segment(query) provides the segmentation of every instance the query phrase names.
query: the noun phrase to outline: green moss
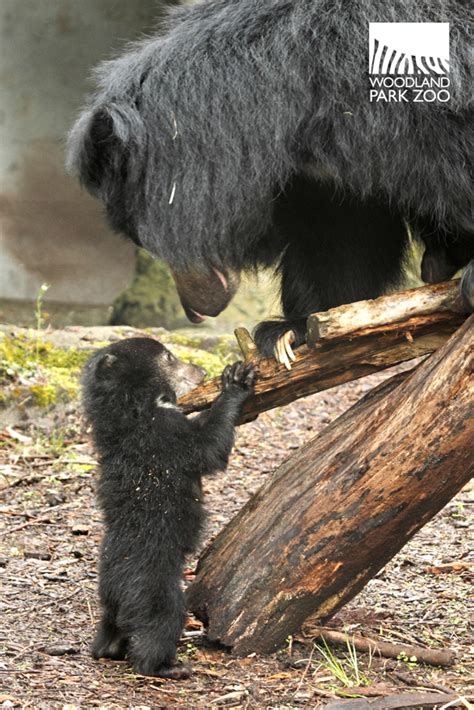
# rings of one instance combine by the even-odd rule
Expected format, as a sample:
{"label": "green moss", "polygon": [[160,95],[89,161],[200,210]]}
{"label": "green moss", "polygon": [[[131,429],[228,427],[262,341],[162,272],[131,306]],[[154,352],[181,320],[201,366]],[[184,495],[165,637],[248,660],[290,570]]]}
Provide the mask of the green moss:
{"label": "green moss", "polygon": [[80,369],[89,356],[87,352],[70,349],[55,348],[51,343],[45,342],[35,334],[30,337],[26,335],[6,336],[0,336],[0,376],[7,368],[15,368],[28,371],[35,371],[37,367],[65,369]]}
{"label": "green moss", "polygon": [[13,399],[21,399],[29,403],[45,407],[61,401],[69,401],[77,396],[79,389],[79,373],[88,356],[87,352],[70,349],[55,348],[51,343],[44,342],[36,334],[30,338],[26,335],[8,336],[0,337],[0,384],[2,388],[1,404],[5,406]]}
{"label": "green moss", "polygon": [[[90,351],[56,347],[52,343],[44,341],[39,331],[31,331],[25,334],[9,335],[0,335],[0,406],[6,407],[13,402],[42,407],[49,407],[58,403],[71,401],[77,398],[80,388],[80,372],[90,355]],[[233,336],[206,337],[164,332],[158,336],[173,352],[181,360],[204,367],[209,377],[219,376],[226,364],[238,358],[238,350]],[[108,345],[108,342],[95,342],[90,350]]]}
{"label": "green moss", "polygon": [[110,343],[110,341],[93,341],[95,342],[91,343],[91,347],[98,349],[108,346]]}
{"label": "green moss", "polygon": [[230,335],[223,335],[218,338],[216,343],[212,350],[215,355],[227,361],[228,361],[230,355],[236,355],[231,359],[235,360],[242,356],[237,344],[235,337]]}
{"label": "green moss", "polygon": [[204,368],[208,374],[208,378],[218,376],[226,365],[234,361],[238,358],[238,349],[234,337],[226,335],[215,337],[190,336],[174,332],[169,334],[163,334],[159,336],[160,340],[169,347],[176,356],[183,361],[198,365]]}
{"label": "green moss", "polygon": [[172,348],[174,354],[182,361],[203,367],[206,371],[209,378],[219,375],[229,360],[227,362],[215,354],[202,350],[193,350],[191,351],[179,346],[176,346]]}
{"label": "green moss", "polygon": [[[78,396],[80,387],[79,378],[81,370],[90,354],[88,351],[58,348],[47,342],[43,342],[35,332],[30,335],[0,336],[0,406],[6,406],[13,401],[44,407],[73,400]],[[200,337],[195,338],[177,334],[163,334],[162,340],[171,348],[176,356],[184,361],[202,366],[207,372],[209,377],[218,376],[227,363],[235,359],[235,343],[231,337],[224,336],[213,338],[206,349],[202,347],[207,339]],[[98,342],[93,345],[100,348],[108,343]]]}
{"label": "green moss", "polygon": [[194,337],[174,332],[172,333],[166,333],[160,334],[159,338],[162,343],[167,345],[189,347],[194,348],[201,347],[204,338],[198,336]]}

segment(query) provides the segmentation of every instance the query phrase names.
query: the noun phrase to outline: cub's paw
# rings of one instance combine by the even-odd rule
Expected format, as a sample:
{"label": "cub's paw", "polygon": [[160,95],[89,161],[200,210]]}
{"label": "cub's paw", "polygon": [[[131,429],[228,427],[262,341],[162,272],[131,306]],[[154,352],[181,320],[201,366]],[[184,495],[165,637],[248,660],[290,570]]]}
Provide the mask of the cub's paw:
{"label": "cub's paw", "polygon": [[91,648],[91,654],[96,660],[103,658],[114,660],[124,660],[127,652],[127,641],[123,638],[116,636],[113,638],[106,639],[101,636],[95,640]]}
{"label": "cub's paw", "polygon": [[133,667],[135,672],[140,675],[152,677],[158,677],[176,680],[182,680],[187,679],[192,675],[191,666],[177,662],[170,665],[163,664],[158,666],[146,661],[133,663]]}
{"label": "cub's paw", "polygon": [[246,365],[240,361],[232,365],[227,366],[222,373],[222,388],[224,392],[232,388],[237,388],[244,391],[250,392],[254,385],[256,377],[256,374],[253,365]]}

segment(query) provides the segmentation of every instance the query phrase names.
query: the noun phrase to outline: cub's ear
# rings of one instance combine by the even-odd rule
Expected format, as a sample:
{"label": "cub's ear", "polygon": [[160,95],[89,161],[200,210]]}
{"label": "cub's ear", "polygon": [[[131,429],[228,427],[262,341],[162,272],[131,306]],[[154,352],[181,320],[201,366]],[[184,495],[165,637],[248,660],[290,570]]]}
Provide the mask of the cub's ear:
{"label": "cub's ear", "polygon": [[96,364],[96,374],[102,377],[106,377],[111,374],[118,359],[117,356],[110,353],[104,353],[98,360]]}

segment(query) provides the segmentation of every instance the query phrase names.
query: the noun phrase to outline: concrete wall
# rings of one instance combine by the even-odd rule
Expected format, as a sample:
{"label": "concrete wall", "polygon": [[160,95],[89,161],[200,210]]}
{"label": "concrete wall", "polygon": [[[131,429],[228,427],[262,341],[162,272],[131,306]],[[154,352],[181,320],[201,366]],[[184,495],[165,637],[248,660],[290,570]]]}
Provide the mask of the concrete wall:
{"label": "concrete wall", "polygon": [[48,296],[49,300],[96,305],[109,303],[126,284],[133,272],[133,248],[107,230],[98,203],[80,190],[73,180],[65,176],[63,168],[65,137],[88,89],[87,78],[93,65],[122,46],[124,40],[138,37],[152,26],[158,4],[155,0],[0,0],[0,298],[32,299],[43,281],[52,284]]}

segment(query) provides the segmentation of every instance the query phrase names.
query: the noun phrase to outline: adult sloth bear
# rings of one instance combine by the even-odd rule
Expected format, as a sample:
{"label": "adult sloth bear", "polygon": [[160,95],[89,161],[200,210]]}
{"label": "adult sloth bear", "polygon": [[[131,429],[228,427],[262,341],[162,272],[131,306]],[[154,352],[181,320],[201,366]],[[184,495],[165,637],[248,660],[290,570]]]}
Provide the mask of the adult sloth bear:
{"label": "adult sloth bear", "polygon": [[[283,319],[260,324],[255,335],[262,353],[275,355],[288,366],[294,347],[303,341],[306,314],[346,302],[376,296],[397,283],[402,271],[408,222],[426,245],[421,274],[426,281],[449,279],[457,269],[471,262],[463,275],[462,290],[470,306],[474,305],[474,235],[471,212],[470,153],[472,123],[468,100],[471,85],[468,51],[469,8],[465,0],[432,0],[418,4],[407,0],[210,0],[172,12],[163,34],[134,45],[120,58],[102,64],[96,72],[98,89],[70,133],[69,164],[89,190],[103,200],[111,226],[166,261],[171,267],[185,312],[195,322],[224,310],[237,289],[241,270],[273,264],[281,270]],[[450,102],[370,103],[368,93],[368,27],[371,22],[450,22]]]}

